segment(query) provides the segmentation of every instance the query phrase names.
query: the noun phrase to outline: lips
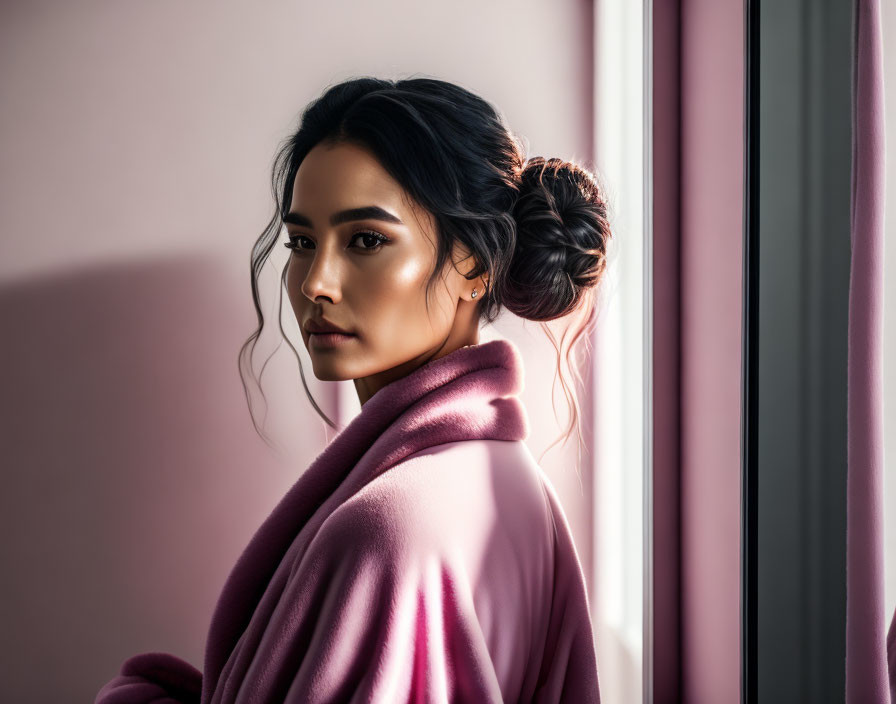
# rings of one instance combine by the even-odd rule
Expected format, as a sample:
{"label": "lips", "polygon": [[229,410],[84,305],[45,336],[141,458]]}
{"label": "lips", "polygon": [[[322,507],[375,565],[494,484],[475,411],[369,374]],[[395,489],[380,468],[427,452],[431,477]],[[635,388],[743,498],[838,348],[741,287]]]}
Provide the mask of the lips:
{"label": "lips", "polygon": [[325,350],[337,350],[350,345],[356,336],[354,334],[336,333],[309,333],[309,349],[321,352]]}
{"label": "lips", "polygon": [[304,326],[305,331],[311,334],[330,334],[332,333],[344,335],[354,335],[349,331],[339,327],[334,324],[322,319],[309,319]]}

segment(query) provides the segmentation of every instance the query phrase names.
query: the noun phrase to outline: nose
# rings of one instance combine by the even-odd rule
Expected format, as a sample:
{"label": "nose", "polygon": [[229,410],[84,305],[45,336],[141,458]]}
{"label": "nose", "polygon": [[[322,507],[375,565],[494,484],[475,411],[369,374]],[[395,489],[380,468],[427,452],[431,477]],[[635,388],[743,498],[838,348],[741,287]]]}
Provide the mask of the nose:
{"label": "nose", "polygon": [[326,249],[322,247],[313,251],[310,264],[301,286],[302,293],[312,302],[316,302],[321,298],[327,299],[333,304],[338,303],[341,299],[340,266],[336,256],[328,255]]}

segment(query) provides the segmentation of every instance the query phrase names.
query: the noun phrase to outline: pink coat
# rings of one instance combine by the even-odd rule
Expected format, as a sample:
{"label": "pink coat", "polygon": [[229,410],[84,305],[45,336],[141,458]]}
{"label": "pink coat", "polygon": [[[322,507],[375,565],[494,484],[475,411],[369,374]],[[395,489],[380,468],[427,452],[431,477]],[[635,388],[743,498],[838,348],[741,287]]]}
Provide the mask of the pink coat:
{"label": "pink coat", "polygon": [[147,653],[130,657],[97,696],[95,704],[334,702],[566,702],[581,704],[600,702],[596,659],[585,583],[566,519],[553,488],[524,443],[530,427],[518,395],[524,383],[520,353],[510,341],[500,339],[453,351],[380,389],[289,490],[255,534],[226,581],[210,624],[203,673],[173,654]]}

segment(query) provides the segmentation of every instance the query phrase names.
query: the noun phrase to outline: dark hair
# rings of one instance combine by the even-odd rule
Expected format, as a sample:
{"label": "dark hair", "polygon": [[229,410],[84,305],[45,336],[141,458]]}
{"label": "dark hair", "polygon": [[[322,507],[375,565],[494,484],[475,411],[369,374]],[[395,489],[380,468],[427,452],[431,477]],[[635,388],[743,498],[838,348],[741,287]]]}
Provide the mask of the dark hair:
{"label": "dark hair", "polygon": [[[543,323],[578,311],[585,314],[566,351],[567,364],[572,347],[583,333],[590,330],[595,320],[594,293],[606,267],[606,249],[610,234],[606,204],[593,174],[581,166],[564,160],[535,157],[526,161],[520,140],[507,128],[503,115],[485,100],[454,84],[432,78],[382,79],[361,76],[329,87],[303,111],[298,129],[280,146],[273,163],[272,190],[277,210],[254,245],[251,256],[251,288],[259,326],[239,350],[239,372],[248,397],[243,369],[246,358],[251,371],[251,354],[265,324],[259,298],[258,277],[281,233],[283,217],[289,210],[295,176],[305,156],[319,143],[351,143],[367,148],[414,200],[431,213],[437,225],[437,261],[426,287],[427,306],[431,287],[438,282],[457,240],[475,257],[476,266],[466,276],[469,280],[488,272],[487,288],[478,303],[481,321],[494,322],[502,306],[526,319]],[[571,393],[560,375],[572,416],[566,439],[579,417],[576,395]],[[299,360],[302,382],[311,404],[328,425],[337,428],[312,398]],[[550,329],[542,324],[558,354],[558,372],[564,334],[559,348]],[[280,274],[281,302],[286,271]]]}

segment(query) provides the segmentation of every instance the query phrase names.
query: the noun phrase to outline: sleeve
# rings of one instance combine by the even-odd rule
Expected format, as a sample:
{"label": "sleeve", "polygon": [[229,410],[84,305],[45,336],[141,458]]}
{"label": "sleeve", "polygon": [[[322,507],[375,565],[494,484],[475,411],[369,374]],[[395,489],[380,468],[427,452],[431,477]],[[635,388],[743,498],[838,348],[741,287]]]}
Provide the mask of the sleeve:
{"label": "sleeve", "polygon": [[199,704],[202,684],[202,673],[192,665],[177,657],[166,653],[152,652],[132,656],[122,664],[119,674],[102,687],[93,704]]}
{"label": "sleeve", "polygon": [[325,521],[292,574],[268,633],[263,639],[240,689],[258,695],[257,701],[312,704],[339,701],[378,703],[451,701],[502,702],[501,692],[489,654],[463,580],[397,512],[384,513],[367,505],[342,506]]}

